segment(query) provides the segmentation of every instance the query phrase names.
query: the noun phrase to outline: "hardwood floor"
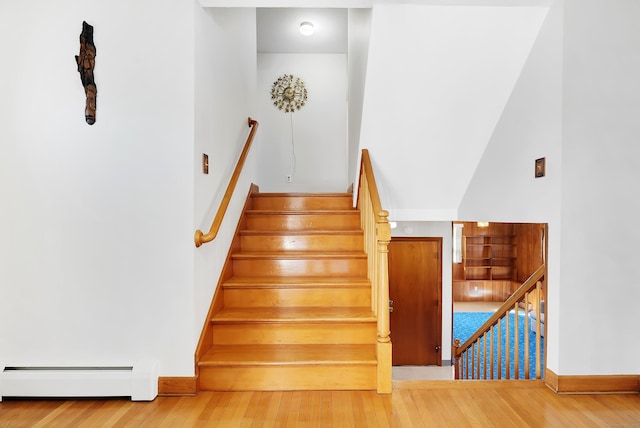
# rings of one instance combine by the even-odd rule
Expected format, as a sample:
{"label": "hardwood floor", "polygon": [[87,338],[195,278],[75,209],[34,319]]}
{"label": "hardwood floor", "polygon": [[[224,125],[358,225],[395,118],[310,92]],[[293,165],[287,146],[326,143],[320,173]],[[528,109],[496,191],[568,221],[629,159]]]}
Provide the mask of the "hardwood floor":
{"label": "hardwood floor", "polygon": [[640,427],[640,395],[557,395],[537,381],[395,381],[392,395],[380,395],[372,391],[218,392],[202,392],[194,397],[159,397],[153,402],[133,402],[126,400],[8,400],[0,403],[0,427],[196,427],[201,426],[234,427],[464,427]]}

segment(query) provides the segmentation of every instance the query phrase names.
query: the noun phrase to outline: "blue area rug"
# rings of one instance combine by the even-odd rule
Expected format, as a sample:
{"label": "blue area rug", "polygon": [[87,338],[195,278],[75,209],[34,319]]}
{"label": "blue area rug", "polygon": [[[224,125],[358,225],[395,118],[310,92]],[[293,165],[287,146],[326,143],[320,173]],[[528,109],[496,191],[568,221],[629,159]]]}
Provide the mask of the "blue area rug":
{"label": "blue area rug", "polygon": [[[460,340],[461,344],[471,337],[493,313],[479,312],[455,312],[453,316],[453,338]],[[506,378],[506,351],[505,347],[506,339],[506,320],[501,320],[502,338],[497,338],[497,329],[494,329],[494,379],[498,378],[497,367],[497,340],[501,339],[502,366],[502,379]],[[519,313],[518,330],[519,350],[518,354],[519,364],[519,374],[518,379],[525,379],[524,374],[524,356],[525,314]],[[528,330],[530,349],[529,363],[530,379],[536,379],[536,361],[535,348],[536,334]],[[514,330],[514,320],[515,314],[511,313],[509,322],[510,324],[509,332],[510,336],[510,377],[515,379],[514,366],[514,352],[513,348]],[[541,337],[541,373],[544,373],[544,367],[542,367],[544,362],[544,338]],[[490,366],[489,360],[487,357],[487,378],[491,377],[489,374]],[[484,373],[483,359],[481,356],[480,373]],[[491,344],[487,343],[487,353]],[[483,339],[481,339],[481,346],[483,347]],[[476,366],[473,371],[478,371]],[[476,362],[478,357],[476,353]]]}

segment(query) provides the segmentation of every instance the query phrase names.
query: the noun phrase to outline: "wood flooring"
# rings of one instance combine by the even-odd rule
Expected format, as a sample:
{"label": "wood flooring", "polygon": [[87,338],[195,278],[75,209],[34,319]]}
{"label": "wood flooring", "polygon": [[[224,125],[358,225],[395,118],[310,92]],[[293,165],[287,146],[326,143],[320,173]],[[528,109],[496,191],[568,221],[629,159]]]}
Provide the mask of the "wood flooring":
{"label": "wood flooring", "polygon": [[152,402],[132,402],[125,399],[93,400],[12,400],[0,402],[0,427],[248,427],[601,427],[640,427],[640,395],[557,395],[538,381],[405,381],[394,383],[393,394],[381,395],[371,391],[213,392],[204,392],[192,397],[159,397]]}

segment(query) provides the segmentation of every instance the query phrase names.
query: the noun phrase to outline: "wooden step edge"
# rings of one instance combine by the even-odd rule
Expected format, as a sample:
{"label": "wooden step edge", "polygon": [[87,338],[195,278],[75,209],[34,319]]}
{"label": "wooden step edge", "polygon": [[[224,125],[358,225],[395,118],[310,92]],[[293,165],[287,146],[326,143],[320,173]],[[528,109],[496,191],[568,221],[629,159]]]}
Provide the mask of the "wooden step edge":
{"label": "wooden step edge", "polygon": [[305,345],[214,345],[203,357],[198,363],[198,367],[243,366],[280,366],[303,365],[313,366],[324,365],[377,365],[376,357],[375,344],[341,345],[328,345],[324,344],[318,345],[307,344]]}
{"label": "wooden step edge", "polygon": [[355,209],[336,209],[322,210],[318,209],[290,210],[247,210],[246,213],[248,215],[359,215],[361,210]]}
{"label": "wooden step edge", "polygon": [[232,259],[237,260],[254,260],[263,259],[286,260],[313,259],[364,259],[368,256],[362,251],[340,251],[334,252],[312,251],[291,251],[269,252],[259,252],[239,252],[232,254]]}
{"label": "wooden step edge", "polygon": [[350,193],[337,192],[329,193],[323,193],[301,192],[264,192],[262,193],[255,193],[251,196],[255,198],[282,197],[317,197],[321,198],[325,197],[332,198],[339,197],[352,199],[354,194]]}
{"label": "wooden step edge", "polygon": [[319,286],[317,287],[327,286],[331,287],[336,286],[370,286],[370,281],[367,277],[361,276],[266,276],[235,276],[222,283],[228,286],[255,286],[259,285],[270,286]]}
{"label": "wooden step edge", "polygon": [[260,317],[256,317],[226,316],[218,314],[212,318],[210,322],[215,325],[234,324],[356,324],[377,323],[376,317],[312,317],[302,317],[286,318],[268,317],[264,316]]}
{"label": "wooden step edge", "polygon": [[257,288],[264,289],[315,289],[319,288],[334,289],[358,289],[363,288],[368,289],[372,286],[368,278],[359,276],[351,277],[292,277],[286,276],[260,277],[240,276],[230,278],[221,285],[226,289],[253,289]]}
{"label": "wooden step edge", "polygon": [[364,233],[362,229],[328,229],[324,230],[318,229],[279,229],[275,230],[253,229],[239,230],[240,235],[247,236],[290,236],[288,235],[297,236],[323,236],[321,235],[338,236],[363,235]]}
{"label": "wooden step edge", "polygon": [[360,283],[360,282],[351,284],[347,283],[341,284],[330,284],[316,283],[306,284],[302,283],[290,284],[276,284],[262,283],[258,282],[254,283],[223,283],[222,286],[225,290],[255,290],[253,289],[267,290],[271,289],[276,290],[308,290],[321,289],[329,291],[338,290],[369,290],[371,287],[369,283]]}
{"label": "wooden step edge", "polygon": [[265,307],[244,307],[224,308],[212,317],[211,323],[269,323],[367,323],[376,322],[376,318],[371,310],[370,306],[355,306],[351,307],[319,308],[317,307],[289,307],[285,308]]}
{"label": "wooden step edge", "polygon": [[365,360],[328,360],[307,360],[282,362],[276,361],[249,361],[223,360],[203,360],[197,363],[199,367],[239,367],[237,366],[250,367],[277,366],[300,366],[341,365],[377,365],[376,359],[372,360],[367,359]]}

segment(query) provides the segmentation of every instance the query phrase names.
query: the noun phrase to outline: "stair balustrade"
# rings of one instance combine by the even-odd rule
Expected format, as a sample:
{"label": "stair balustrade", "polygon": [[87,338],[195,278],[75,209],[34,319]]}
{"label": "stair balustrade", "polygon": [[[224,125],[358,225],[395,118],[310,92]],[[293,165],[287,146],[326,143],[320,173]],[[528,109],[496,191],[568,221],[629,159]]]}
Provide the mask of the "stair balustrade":
{"label": "stair balustrade", "polygon": [[365,251],[368,257],[368,277],[371,283],[372,291],[372,311],[377,318],[377,342],[376,346],[377,362],[377,393],[391,393],[392,387],[392,346],[390,337],[389,314],[388,250],[388,245],[391,238],[390,226],[388,220],[389,213],[382,208],[368,150],[363,148],[362,153],[357,206],[361,213],[361,222],[365,237]]}
{"label": "stair balustrade", "polygon": [[[462,345],[459,339],[455,339],[453,345],[453,356],[455,364],[455,379],[520,379],[520,346],[523,346],[524,379],[531,379],[530,362],[532,345],[535,358],[535,379],[542,379],[542,331],[544,327],[541,321],[541,313],[544,313],[544,282],[546,267],[544,263],[512,294],[490,318],[468,339]],[[528,315],[530,311],[535,311],[535,342],[530,344],[530,320]],[[521,344],[519,337],[519,314],[524,311],[524,334]],[[513,347],[513,359],[510,353]]]}

